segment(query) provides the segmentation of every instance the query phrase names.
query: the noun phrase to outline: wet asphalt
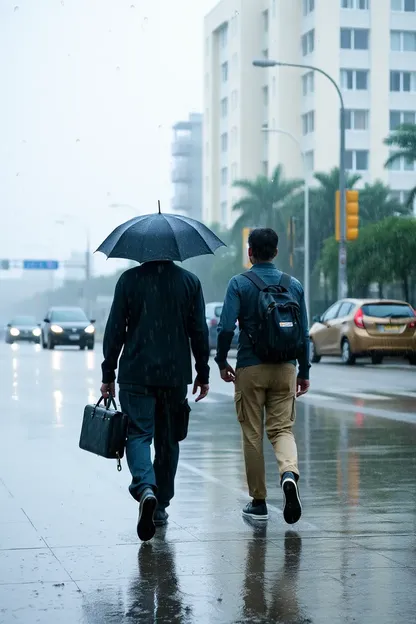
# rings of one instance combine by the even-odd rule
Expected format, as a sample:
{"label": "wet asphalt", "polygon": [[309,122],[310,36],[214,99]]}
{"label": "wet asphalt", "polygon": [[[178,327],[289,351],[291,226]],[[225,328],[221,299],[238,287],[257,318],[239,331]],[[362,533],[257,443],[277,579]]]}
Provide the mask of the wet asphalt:
{"label": "wet asphalt", "polygon": [[168,528],[159,529],[153,542],[139,545],[136,534],[137,507],[126,490],[130,479],[126,464],[118,474],[114,463],[80,451],[78,441],[84,404],[98,399],[101,352],[42,351],[31,345],[14,346],[0,345],[1,412],[0,417],[0,624],[117,624],[126,622],[161,623],[236,624],[409,623],[416,622],[416,369],[401,365],[342,367],[335,361],[314,366],[310,397],[298,401],[295,430],[300,458],[303,519],[291,528],[283,522],[276,464],[271,448],[266,444],[270,518],[267,524],[254,525],[244,521],[240,512],[247,498],[239,428],[233,409],[232,388],[222,383],[214,369],[208,402],[193,406],[188,440],[181,444],[181,458]]}

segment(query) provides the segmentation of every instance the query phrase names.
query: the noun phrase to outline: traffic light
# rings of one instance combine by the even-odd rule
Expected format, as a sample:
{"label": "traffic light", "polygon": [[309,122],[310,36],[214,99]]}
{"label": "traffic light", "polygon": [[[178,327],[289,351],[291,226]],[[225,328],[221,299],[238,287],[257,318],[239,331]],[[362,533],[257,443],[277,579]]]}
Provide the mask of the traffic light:
{"label": "traffic light", "polygon": [[[358,239],[359,229],[359,192],[356,190],[347,190],[345,196],[346,228],[346,240],[350,241]],[[340,191],[336,191],[335,219],[335,236],[337,241],[340,241],[341,237],[341,216],[340,195]]]}
{"label": "traffic light", "polygon": [[10,261],[5,259],[1,259],[3,260],[0,260],[0,270],[9,270],[10,268]]}

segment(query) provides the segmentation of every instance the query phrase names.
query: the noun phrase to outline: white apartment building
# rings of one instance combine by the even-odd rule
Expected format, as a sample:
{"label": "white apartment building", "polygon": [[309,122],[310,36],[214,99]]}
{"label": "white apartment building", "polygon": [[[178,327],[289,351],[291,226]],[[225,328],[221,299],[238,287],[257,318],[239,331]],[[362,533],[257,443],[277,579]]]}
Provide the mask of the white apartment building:
{"label": "white apartment building", "polygon": [[[328,73],[339,85],[345,102],[347,131],[346,136],[347,168],[362,175],[362,184],[378,179],[390,185],[401,201],[416,182],[416,164],[402,161],[388,171],[383,166],[390,153],[382,140],[401,122],[416,122],[416,0],[222,0],[205,18],[203,215],[206,221],[231,225],[235,217],[230,209],[240,194],[231,184],[237,178],[253,178],[262,173],[270,173],[276,164],[282,163],[286,177],[302,177],[304,157],[311,183],[314,171],[328,171],[339,164],[339,97],[333,85],[322,74],[301,68],[280,67],[265,69],[253,67],[253,59],[267,58],[284,62],[316,66]],[[281,130],[293,135],[300,144],[284,134],[270,130]]]}

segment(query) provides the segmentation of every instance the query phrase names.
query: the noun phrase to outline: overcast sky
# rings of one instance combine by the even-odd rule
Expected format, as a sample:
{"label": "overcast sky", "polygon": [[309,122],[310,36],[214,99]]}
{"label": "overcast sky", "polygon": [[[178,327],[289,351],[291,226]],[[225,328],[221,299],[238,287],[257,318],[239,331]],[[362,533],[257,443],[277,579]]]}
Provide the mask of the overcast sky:
{"label": "overcast sky", "polygon": [[[141,214],[155,210],[158,198],[167,207],[170,197],[170,145],[172,124],[192,111],[202,111],[203,59],[203,15],[217,3],[213,0],[0,0],[0,7],[0,164],[0,258],[64,258],[72,248],[79,250],[84,246],[86,226],[90,227],[95,248],[116,224],[135,215],[127,209],[116,211],[108,207],[111,203],[133,204]],[[104,264],[96,256],[95,267],[100,273]],[[56,222],[65,220],[65,226]]]}

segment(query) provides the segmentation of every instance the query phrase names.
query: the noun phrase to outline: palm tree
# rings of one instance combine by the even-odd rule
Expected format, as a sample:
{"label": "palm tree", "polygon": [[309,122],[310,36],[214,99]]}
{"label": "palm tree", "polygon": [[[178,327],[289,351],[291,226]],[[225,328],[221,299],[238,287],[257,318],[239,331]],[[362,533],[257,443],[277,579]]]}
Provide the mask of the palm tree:
{"label": "palm tree", "polygon": [[281,232],[286,230],[282,211],[288,201],[303,184],[303,180],[284,180],[283,169],[280,164],[275,169],[271,177],[259,176],[254,180],[242,179],[234,181],[233,186],[245,191],[245,195],[233,205],[233,210],[241,213],[232,227],[238,241],[241,237],[242,227],[269,227]]}
{"label": "palm tree", "polygon": [[[388,159],[385,164],[386,168],[403,158],[407,161],[413,163],[416,161],[416,124],[402,124],[387,137],[384,141],[385,144],[390,147],[398,148]],[[412,207],[416,196],[416,185],[409,193],[407,200],[407,206]]]}
{"label": "palm tree", "polygon": [[365,184],[364,188],[360,191],[359,206],[360,204],[360,227],[373,223],[377,223],[383,219],[389,217],[403,215],[403,216],[411,214],[411,209],[408,205],[404,206],[391,197],[391,189],[380,181],[375,181],[375,184]]}

